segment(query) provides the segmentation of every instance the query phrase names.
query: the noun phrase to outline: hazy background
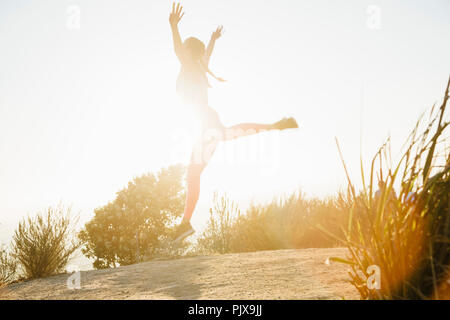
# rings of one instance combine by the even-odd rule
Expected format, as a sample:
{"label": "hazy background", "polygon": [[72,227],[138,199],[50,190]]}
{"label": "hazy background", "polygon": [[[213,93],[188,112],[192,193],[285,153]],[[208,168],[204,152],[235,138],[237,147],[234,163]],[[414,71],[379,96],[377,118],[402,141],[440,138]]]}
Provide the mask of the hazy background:
{"label": "hazy background", "polygon": [[[210,103],[218,112],[227,126],[240,122],[273,122],[287,115],[297,117],[301,130],[291,132],[269,133],[220,146],[203,177],[200,203],[193,220],[194,227],[200,228],[207,218],[214,191],[226,192],[244,208],[250,201],[265,202],[278,195],[301,188],[308,196],[331,196],[346,185],[334,140],[338,136],[352,176],[359,181],[359,156],[368,161],[388,136],[392,136],[394,156],[399,155],[402,144],[420,114],[441,99],[450,71],[450,2],[446,0],[371,1],[357,0],[262,1],[246,0],[187,0],[183,2],[186,13],[180,25],[182,38],[195,35],[207,42],[212,31],[222,23],[226,34],[218,41],[210,69],[229,81],[222,85],[212,80]],[[19,219],[60,201],[71,204],[84,223],[93,213],[93,209],[104,205],[135,176],[179,162],[187,164],[195,122],[176,96],[174,84],[180,67],[173,52],[168,19],[171,1],[127,0],[72,0],[0,0],[0,241],[8,241]],[[370,4],[381,10],[380,20],[375,19]]]}

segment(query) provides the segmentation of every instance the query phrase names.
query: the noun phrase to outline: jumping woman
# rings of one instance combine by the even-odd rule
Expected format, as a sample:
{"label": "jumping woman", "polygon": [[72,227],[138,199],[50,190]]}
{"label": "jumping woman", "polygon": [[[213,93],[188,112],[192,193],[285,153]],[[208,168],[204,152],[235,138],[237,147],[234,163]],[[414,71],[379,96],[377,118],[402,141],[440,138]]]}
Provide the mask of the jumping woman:
{"label": "jumping woman", "polygon": [[216,41],[222,34],[222,26],[213,32],[209,43],[206,49],[203,42],[196,38],[191,37],[182,42],[178,28],[178,24],[184,15],[182,5],[173,3],[172,10],[169,20],[173,36],[174,51],[181,64],[181,70],[177,80],[177,92],[183,100],[200,118],[201,136],[194,148],[187,171],[187,192],[183,219],[176,231],[174,238],[176,244],[195,232],[190,223],[200,192],[200,176],[207,165],[220,141],[227,141],[269,130],[281,130],[298,127],[297,123],[294,118],[285,118],[273,124],[243,123],[227,128],[222,124],[217,113],[208,104],[208,88],[210,87],[207,74],[219,82],[225,81],[213,74],[209,68],[209,63]]}

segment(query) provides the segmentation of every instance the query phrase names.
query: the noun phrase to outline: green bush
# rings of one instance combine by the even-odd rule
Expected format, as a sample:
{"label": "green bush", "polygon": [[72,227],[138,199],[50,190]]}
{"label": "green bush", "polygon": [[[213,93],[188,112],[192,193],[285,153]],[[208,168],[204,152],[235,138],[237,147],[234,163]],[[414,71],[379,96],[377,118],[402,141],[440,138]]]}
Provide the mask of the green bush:
{"label": "green bush", "polygon": [[95,259],[93,266],[98,269],[114,267],[121,265],[128,265],[154,257],[173,230],[174,221],[182,214],[184,205],[184,195],[182,181],[184,171],[183,167],[178,165],[163,169],[157,174],[146,174],[136,178],[128,183],[128,187],[118,192],[115,200],[100,208],[96,209],[94,218],[86,224],[84,229],[78,235],[84,245],[82,252],[86,257]]}
{"label": "green bush", "polygon": [[75,220],[71,216],[71,210],[60,205],[55,208],[49,207],[45,213],[39,213],[33,218],[29,217],[20,222],[13,236],[12,249],[12,256],[17,262],[23,276],[28,279],[44,277],[63,272],[70,257],[79,246],[78,242],[71,238],[75,224]]}

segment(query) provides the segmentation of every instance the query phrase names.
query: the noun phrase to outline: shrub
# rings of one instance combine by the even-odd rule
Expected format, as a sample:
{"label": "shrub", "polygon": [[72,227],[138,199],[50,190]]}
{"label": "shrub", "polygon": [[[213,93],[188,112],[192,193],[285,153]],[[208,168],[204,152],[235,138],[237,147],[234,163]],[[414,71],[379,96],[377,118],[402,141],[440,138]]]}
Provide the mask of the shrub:
{"label": "shrub", "polygon": [[264,206],[252,206],[245,216],[241,216],[237,219],[236,226],[236,236],[233,245],[233,251],[250,251],[322,247],[331,247],[335,246],[337,242],[335,240],[325,236],[318,230],[318,226],[324,226],[328,228],[337,229],[346,222],[346,218],[339,206],[338,199],[307,199],[299,192],[293,194],[287,198],[279,200],[274,200],[271,204]]}
{"label": "shrub", "polygon": [[13,257],[7,251],[3,246],[1,249],[0,247],[0,288],[14,280],[16,276],[17,264]]}
{"label": "shrub", "polygon": [[202,250],[220,253],[235,252],[246,252],[266,250],[321,247],[332,247],[337,245],[338,241],[325,235],[319,231],[319,227],[324,227],[337,232],[347,223],[347,215],[344,209],[347,204],[342,197],[324,200],[314,199],[305,199],[301,193],[297,192],[287,198],[273,201],[269,205],[252,206],[242,215],[234,203],[224,197],[216,198],[214,208],[210,210],[211,215],[207,227],[198,240],[198,245]]}
{"label": "shrub", "polygon": [[[450,83],[449,81],[442,106],[437,112],[433,108],[423,133],[419,134],[422,121],[418,122],[408,140],[406,150],[400,161],[394,166],[390,165],[389,142],[382,147],[372,161],[368,185],[366,187],[363,167],[362,174],[364,188],[360,196],[356,196],[353,186],[349,178],[349,188],[354,201],[349,211],[352,221],[345,233],[344,243],[348,246],[350,255],[346,262],[350,264],[352,283],[358,290],[362,299],[413,299],[450,298],[447,281],[449,277],[450,253],[450,155],[438,151],[440,145],[446,141],[445,133],[449,123],[444,121],[444,117]],[[373,274],[369,271],[371,266],[378,266],[380,273],[380,283],[372,287],[367,284]],[[374,173],[376,166],[381,183],[379,192],[374,195]],[[399,185],[399,195],[393,193],[394,185]]]}
{"label": "shrub", "polygon": [[175,219],[183,213],[184,195],[182,181],[184,170],[182,166],[173,166],[162,170],[157,174],[146,174],[136,178],[128,183],[128,187],[118,192],[115,200],[100,208],[96,209],[94,218],[86,224],[84,229],[78,234],[84,245],[82,249],[83,254],[89,258],[94,258],[94,268],[99,269],[128,265],[154,257],[159,251],[165,240],[172,232]]}
{"label": "shrub", "polygon": [[197,241],[197,249],[201,252],[212,252],[221,254],[230,252],[234,234],[233,230],[234,220],[239,215],[239,211],[235,203],[226,197],[226,195],[219,197],[216,192],[214,195],[214,206],[210,210],[210,217],[208,221],[207,226]]}
{"label": "shrub", "polygon": [[33,218],[29,217],[20,222],[13,236],[12,255],[17,261],[21,271],[26,279],[44,277],[59,273],[63,271],[70,257],[80,245],[72,238],[72,234],[75,222],[71,215],[71,209],[60,205],[55,208],[49,207],[45,213],[39,213]]}

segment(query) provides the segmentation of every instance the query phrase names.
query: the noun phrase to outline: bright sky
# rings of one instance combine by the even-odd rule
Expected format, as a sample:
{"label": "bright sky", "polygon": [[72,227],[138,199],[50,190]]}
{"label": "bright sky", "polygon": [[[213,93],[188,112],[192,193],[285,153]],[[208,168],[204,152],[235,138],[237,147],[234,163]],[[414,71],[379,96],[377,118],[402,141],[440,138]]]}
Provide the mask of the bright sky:
{"label": "bright sky", "polygon": [[[302,128],[298,131],[266,134],[221,145],[203,176],[200,204],[194,218],[194,225],[200,226],[206,220],[214,191],[224,192],[244,205],[250,201],[266,201],[276,195],[301,189],[309,196],[324,196],[334,194],[345,185],[345,177],[334,141],[338,136],[353,179],[359,181],[359,155],[368,161],[388,136],[392,135],[394,155],[399,155],[400,147],[420,114],[442,98],[450,69],[450,2],[446,0],[420,1],[310,0],[306,1],[274,0],[261,1],[251,0],[187,0],[183,2],[186,13],[180,25],[182,37],[195,36],[207,41],[212,31],[221,23],[226,32],[217,44],[210,68],[229,81],[223,85],[211,80],[210,103],[218,112],[226,126],[242,122],[274,122],[284,116],[296,116]],[[93,209],[107,203],[132,177],[176,163],[188,163],[192,125],[189,112],[176,97],[175,86],[179,65],[173,52],[168,18],[171,1],[151,0],[0,0],[0,11],[0,235],[6,236],[19,218],[62,201],[81,213],[83,222],[93,214]],[[79,29],[75,22],[78,10],[80,14]]]}

